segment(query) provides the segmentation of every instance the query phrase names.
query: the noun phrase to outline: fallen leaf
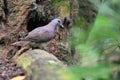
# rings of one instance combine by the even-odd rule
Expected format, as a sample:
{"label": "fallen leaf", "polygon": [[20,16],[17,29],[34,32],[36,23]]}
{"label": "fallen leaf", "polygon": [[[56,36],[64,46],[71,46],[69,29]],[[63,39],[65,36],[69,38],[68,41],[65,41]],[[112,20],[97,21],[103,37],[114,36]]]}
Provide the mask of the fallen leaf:
{"label": "fallen leaf", "polygon": [[19,76],[15,77],[9,80],[24,80],[26,76]]}

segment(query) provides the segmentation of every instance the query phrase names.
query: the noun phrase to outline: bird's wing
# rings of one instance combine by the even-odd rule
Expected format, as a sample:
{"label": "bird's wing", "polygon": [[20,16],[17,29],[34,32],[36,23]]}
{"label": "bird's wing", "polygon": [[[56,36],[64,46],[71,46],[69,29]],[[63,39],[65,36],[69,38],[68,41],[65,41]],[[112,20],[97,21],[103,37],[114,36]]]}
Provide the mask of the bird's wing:
{"label": "bird's wing", "polygon": [[50,32],[47,30],[43,28],[37,28],[35,29],[28,34],[25,38],[25,40],[39,42],[40,41],[44,41],[48,39]]}

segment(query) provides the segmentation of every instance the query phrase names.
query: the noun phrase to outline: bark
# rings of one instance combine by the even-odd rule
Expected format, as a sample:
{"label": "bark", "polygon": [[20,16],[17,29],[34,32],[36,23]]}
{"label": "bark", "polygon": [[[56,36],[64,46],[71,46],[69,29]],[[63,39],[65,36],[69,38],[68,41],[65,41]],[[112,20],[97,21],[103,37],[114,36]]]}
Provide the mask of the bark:
{"label": "bark", "polygon": [[[18,48],[10,46],[10,44],[16,41],[18,41],[19,37],[25,33],[26,32],[25,29],[25,19],[28,12],[27,13],[27,8],[28,10],[29,6],[32,2],[28,0],[29,1],[19,0],[0,0],[0,6],[1,4],[0,11],[0,47],[1,47],[0,49],[4,55],[5,58],[7,56],[7,52],[10,52],[12,54],[13,52],[14,54],[17,49]],[[0,57],[1,58],[3,58],[3,56]],[[14,50],[11,49],[15,48],[14,49]]]}
{"label": "bark", "polygon": [[[93,23],[94,23],[95,20],[98,12],[98,7],[93,4],[90,0],[78,0],[79,6],[79,13],[81,18],[82,24],[83,22],[82,28],[84,29],[88,29],[88,26]],[[98,1],[99,1],[100,0],[98,0]]]}

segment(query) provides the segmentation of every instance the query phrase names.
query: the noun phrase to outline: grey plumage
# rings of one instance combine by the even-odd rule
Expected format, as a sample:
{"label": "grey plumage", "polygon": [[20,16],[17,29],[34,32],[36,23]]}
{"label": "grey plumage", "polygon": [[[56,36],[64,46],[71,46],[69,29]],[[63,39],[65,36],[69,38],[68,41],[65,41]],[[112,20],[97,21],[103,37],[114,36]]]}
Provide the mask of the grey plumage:
{"label": "grey plumage", "polygon": [[53,38],[55,34],[55,30],[56,26],[60,26],[63,27],[61,19],[55,18],[57,19],[53,19],[51,22],[44,26],[36,28],[30,32],[29,32],[27,36],[23,38],[21,38],[21,41],[13,43],[12,45],[14,45],[18,44],[18,46],[22,45],[23,41],[25,45],[25,42],[27,42],[27,43],[32,41],[35,42],[45,42],[49,41]]}

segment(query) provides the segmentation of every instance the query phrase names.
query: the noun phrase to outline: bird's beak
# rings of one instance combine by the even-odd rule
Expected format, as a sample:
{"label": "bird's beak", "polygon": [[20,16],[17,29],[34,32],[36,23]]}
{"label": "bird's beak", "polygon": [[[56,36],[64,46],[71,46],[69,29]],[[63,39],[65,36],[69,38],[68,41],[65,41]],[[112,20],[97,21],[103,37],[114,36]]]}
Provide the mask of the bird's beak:
{"label": "bird's beak", "polygon": [[60,27],[64,28],[63,24],[60,24]]}

